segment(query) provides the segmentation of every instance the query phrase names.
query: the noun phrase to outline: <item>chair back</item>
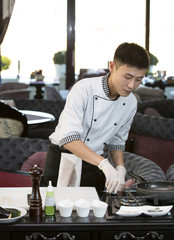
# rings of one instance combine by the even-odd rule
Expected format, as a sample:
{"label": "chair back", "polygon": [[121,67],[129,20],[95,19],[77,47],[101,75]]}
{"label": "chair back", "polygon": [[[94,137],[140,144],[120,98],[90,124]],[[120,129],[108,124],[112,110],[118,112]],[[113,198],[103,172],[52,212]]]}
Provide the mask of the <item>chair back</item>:
{"label": "chair back", "polygon": [[0,86],[0,92],[3,91],[9,90],[20,89],[24,89],[28,88],[28,85],[24,83],[14,82],[9,82],[5,83],[2,83]]}
{"label": "chair back", "polygon": [[46,99],[49,100],[55,100],[53,101],[59,100],[63,100],[62,96],[60,94],[54,87],[46,85],[45,87]]}
{"label": "chair back", "polygon": [[4,82],[1,86],[0,84],[0,99],[29,99],[30,95],[30,89],[29,89],[27,84],[23,83],[15,82],[9,82],[5,83]]}

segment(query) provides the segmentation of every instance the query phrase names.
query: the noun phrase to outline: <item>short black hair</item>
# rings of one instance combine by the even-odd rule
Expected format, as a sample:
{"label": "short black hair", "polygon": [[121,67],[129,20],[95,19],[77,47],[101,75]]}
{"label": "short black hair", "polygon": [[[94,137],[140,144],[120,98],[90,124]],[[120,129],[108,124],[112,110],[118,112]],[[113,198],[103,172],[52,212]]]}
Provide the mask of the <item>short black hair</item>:
{"label": "short black hair", "polygon": [[125,42],[125,43],[120,44],[116,50],[114,56],[114,60],[117,65],[117,61],[118,63],[118,65],[127,65],[131,67],[135,67],[139,69],[147,69],[149,68],[150,58],[148,52],[142,47],[137,44],[133,43],[129,43]]}

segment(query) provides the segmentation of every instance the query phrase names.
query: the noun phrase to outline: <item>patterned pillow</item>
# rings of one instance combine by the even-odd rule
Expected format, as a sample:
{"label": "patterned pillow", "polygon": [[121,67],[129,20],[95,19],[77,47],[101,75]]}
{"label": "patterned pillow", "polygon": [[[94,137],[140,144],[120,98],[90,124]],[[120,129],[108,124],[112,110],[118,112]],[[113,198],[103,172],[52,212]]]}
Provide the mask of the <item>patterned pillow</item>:
{"label": "patterned pillow", "polygon": [[20,137],[23,131],[24,130],[23,125],[20,121],[12,119],[4,118],[0,118],[0,137],[2,138],[6,138],[13,137],[11,138]]}

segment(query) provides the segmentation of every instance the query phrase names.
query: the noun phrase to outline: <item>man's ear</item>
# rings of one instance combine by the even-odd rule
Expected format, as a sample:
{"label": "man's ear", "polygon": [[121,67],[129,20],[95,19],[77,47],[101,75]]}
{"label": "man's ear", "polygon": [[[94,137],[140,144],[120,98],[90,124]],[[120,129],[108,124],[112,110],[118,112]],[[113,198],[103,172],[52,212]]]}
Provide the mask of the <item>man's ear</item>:
{"label": "man's ear", "polygon": [[109,68],[110,72],[113,72],[116,66],[114,61],[110,61],[109,64]]}

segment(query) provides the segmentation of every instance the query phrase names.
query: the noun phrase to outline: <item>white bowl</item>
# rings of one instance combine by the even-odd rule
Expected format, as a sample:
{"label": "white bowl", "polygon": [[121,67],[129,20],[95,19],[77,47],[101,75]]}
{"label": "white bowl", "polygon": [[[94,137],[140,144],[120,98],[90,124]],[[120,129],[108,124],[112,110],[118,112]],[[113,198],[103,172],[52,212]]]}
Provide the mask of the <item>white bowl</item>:
{"label": "white bowl", "polygon": [[57,205],[58,208],[61,216],[64,217],[69,217],[71,216],[74,204],[70,199],[64,199],[66,200],[59,201]]}
{"label": "white bowl", "polygon": [[77,213],[78,216],[81,217],[88,217],[91,205],[90,202],[87,201],[83,199],[78,199],[80,200],[76,201],[75,206]]}
{"label": "white bowl", "polygon": [[95,217],[100,218],[104,217],[105,214],[108,206],[108,204],[102,201],[97,200],[93,200],[92,203],[92,209]]}

